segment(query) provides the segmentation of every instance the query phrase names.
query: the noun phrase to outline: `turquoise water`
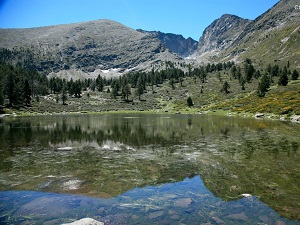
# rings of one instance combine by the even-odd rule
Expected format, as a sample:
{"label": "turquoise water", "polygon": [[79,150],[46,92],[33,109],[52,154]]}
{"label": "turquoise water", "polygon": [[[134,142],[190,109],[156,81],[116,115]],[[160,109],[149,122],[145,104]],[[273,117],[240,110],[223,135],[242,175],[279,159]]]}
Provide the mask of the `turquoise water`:
{"label": "turquoise water", "polygon": [[[295,224],[299,224],[300,206],[300,167],[299,163],[300,155],[299,125],[295,124],[272,121],[203,115],[181,115],[112,114],[106,115],[48,116],[13,118],[5,118],[0,121],[0,224],[59,224],[86,217],[90,217],[108,224]],[[247,193],[251,197],[242,197]]]}

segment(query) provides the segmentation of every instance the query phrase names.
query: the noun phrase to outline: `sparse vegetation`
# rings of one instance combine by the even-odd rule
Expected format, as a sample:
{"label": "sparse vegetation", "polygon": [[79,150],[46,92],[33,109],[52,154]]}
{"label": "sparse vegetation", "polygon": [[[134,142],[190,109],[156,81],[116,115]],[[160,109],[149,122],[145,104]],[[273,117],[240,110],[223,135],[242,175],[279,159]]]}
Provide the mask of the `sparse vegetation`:
{"label": "sparse vegetation", "polygon": [[[165,62],[165,70],[152,70],[148,72],[132,72],[115,79],[109,79],[99,76],[95,79],[75,80],[67,81],[59,78],[41,79],[45,77],[34,72],[36,81],[30,82],[30,77],[26,75],[34,73],[16,67],[2,65],[2,70],[5,74],[0,80],[0,99],[5,106],[34,112],[91,111],[132,110],[150,110],[174,112],[183,111],[195,113],[207,110],[227,110],[240,113],[246,113],[265,112],[279,114],[300,114],[297,99],[281,99],[291,92],[297,97],[297,89],[300,85],[297,79],[298,70],[293,69],[291,73],[287,67],[282,68],[278,65],[268,65],[265,69],[254,66],[248,58],[243,64],[236,65],[231,62],[215,64],[208,64],[204,66],[195,66]],[[20,79],[25,83],[19,83],[24,88],[16,87],[16,80],[20,80],[18,73],[9,73],[7,68],[13,71],[22,71],[26,76]],[[286,94],[275,97],[276,101],[269,96],[277,95],[284,88]],[[23,96],[17,101],[13,96]],[[281,79],[288,76],[287,83]],[[34,84],[31,88],[30,83]]]}

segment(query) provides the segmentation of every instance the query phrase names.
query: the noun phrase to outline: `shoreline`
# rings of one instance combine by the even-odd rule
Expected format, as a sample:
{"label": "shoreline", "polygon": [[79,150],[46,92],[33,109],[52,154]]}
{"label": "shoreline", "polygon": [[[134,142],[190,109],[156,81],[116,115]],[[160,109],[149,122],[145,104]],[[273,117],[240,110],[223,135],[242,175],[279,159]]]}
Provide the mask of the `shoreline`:
{"label": "shoreline", "polygon": [[105,114],[164,114],[181,115],[179,114],[186,115],[199,115],[204,114],[222,116],[234,117],[251,118],[269,120],[281,121],[285,122],[300,123],[300,115],[287,115],[289,114],[281,115],[272,113],[256,112],[258,113],[246,112],[236,112],[228,110],[202,110],[198,108],[188,108],[176,111],[174,110],[164,110],[160,109],[146,110],[141,109],[139,110],[125,110],[119,109],[121,110],[101,111],[78,111],[50,112],[46,112],[42,113],[36,112],[24,112],[16,110],[9,113],[0,114],[0,118],[11,117],[23,117],[40,116],[44,116],[73,115],[82,115]]}

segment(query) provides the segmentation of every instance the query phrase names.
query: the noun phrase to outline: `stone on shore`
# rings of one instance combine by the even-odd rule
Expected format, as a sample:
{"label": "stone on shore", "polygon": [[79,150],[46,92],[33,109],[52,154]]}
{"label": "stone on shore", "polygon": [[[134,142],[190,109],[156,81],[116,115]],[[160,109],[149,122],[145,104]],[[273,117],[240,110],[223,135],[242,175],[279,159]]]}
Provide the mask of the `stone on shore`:
{"label": "stone on shore", "polygon": [[262,113],[257,113],[257,115],[256,113],[254,117],[256,118],[260,118],[264,116],[264,114]]}
{"label": "stone on shore", "polygon": [[296,116],[291,116],[291,122],[300,123],[300,115],[294,115]]}

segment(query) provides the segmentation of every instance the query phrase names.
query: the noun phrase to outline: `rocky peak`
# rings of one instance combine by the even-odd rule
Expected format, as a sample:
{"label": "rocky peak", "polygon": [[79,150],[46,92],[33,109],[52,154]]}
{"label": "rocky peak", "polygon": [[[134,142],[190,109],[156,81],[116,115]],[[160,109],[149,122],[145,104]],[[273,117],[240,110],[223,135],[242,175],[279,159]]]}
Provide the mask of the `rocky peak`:
{"label": "rocky peak", "polygon": [[139,32],[146,33],[151,35],[157,38],[172,52],[177,54],[183,58],[187,57],[195,52],[197,48],[198,42],[191,38],[185,38],[181,35],[169,33],[165,33],[158,31],[147,31],[139,29],[138,30]]}
{"label": "rocky peak", "polygon": [[226,48],[234,42],[241,33],[245,27],[249,24],[250,20],[244,19],[234,15],[226,14],[217,19],[210,25],[205,29],[199,41],[197,53],[200,55],[207,52],[220,51]]}

